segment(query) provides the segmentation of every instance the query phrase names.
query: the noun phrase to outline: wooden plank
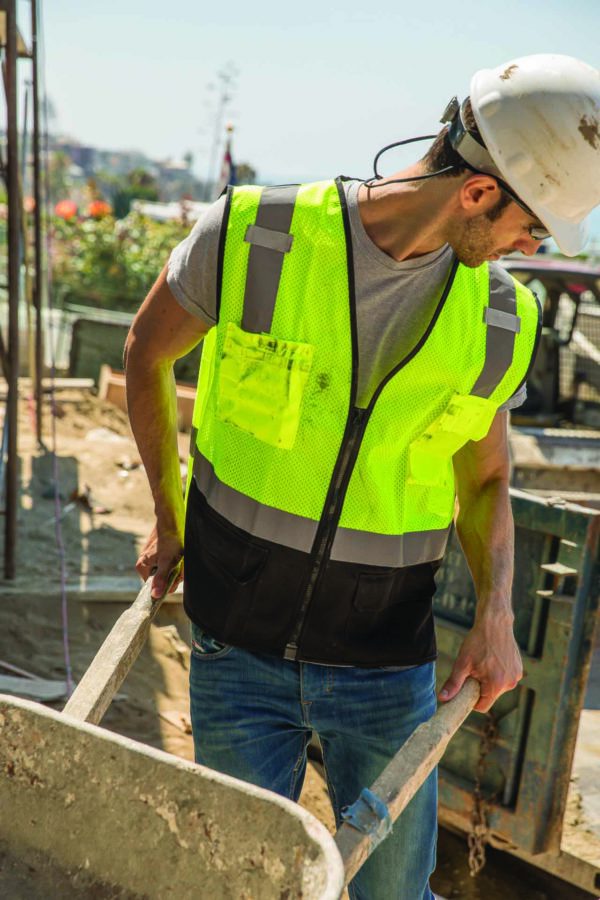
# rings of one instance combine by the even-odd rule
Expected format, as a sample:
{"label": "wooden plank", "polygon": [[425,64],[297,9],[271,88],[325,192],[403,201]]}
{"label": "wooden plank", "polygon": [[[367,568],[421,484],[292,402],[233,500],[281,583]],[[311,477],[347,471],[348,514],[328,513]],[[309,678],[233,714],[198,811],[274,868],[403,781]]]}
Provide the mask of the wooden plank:
{"label": "wooden plank", "polygon": [[[56,392],[64,390],[92,390],[95,386],[94,379],[88,378],[71,378],[63,377],[52,379],[46,377],[42,379],[42,388],[43,392],[48,393],[52,390]],[[19,380],[19,391],[29,393],[32,389],[32,382],[30,378],[22,377]],[[0,398],[6,397],[7,391],[6,381],[0,377]]]}
{"label": "wooden plank", "polygon": [[1,668],[15,675],[21,676],[28,679],[34,679],[38,678],[38,676],[26,670],[7,662],[3,660],[0,660],[0,668]]}
{"label": "wooden plank", "polygon": [[66,682],[61,681],[37,678],[33,679],[24,677],[0,675],[0,693],[16,696],[41,702],[51,702],[64,699],[67,695],[67,687]]}
{"label": "wooden plank", "polygon": [[[99,398],[111,403],[124,411],[127,411],[125,377],[124,373],[113,370],[110,366],[105,364],[100,370],[98,393]],[[176,388],[178,427],[180,431],[189,431],[192,423],[193,410],[196,394],[196,388],[190,385],[182,384],[178,382]]]}
{"label": "wooden plank", "polygon": [[[480,685],[474,678],[468,678],[459,693],[453,700],[441,705],[433,717],[418,727],[401,748],[369,790],[386,804],[392,823],[400,815],[442,756],[450,740],[477,702],[480,695]],[[346,884],[351,880],[375,848],[370,835],[345,822],[336,833],[335,840],[344,862]]]}
{"label": "wooden plank", "polygon": [[553,562],[555,563],[543,564],[541,565],[541,569],[548,572],[557,577],[562,578],[569,575],[576,575],[578,570],[559,562]]}
{"label": "wooden plank", "polygon": [[[80,580],[66,584],[67,599],[74,602],[91,603],[113,603],[130,604],[140,591],[141,582],[137,575],[131,576],[82,576]],[[2,588],[2,595],[14,601],[28,602],[34,598],[54,599],[60,596],[58,585],[44,590],[28,590],[20,586],[12,587],[6,583]],[[183,586],[181,583],[175,591],[164,598],[163,603],[181,605],[183,597]]]}
{"label": "wooden plank", "polygon": [[[98,724],[143,646],[145,642],[152,622],[161,606],[163,598],[155,599],[151,596],[153,579],[149,578],[143,586],[134,602],[119,618],[97,653],[65,707],[64,712],[82,721]],[[173,582],[177,575],[177,568],[170,575],[169,583]]]}

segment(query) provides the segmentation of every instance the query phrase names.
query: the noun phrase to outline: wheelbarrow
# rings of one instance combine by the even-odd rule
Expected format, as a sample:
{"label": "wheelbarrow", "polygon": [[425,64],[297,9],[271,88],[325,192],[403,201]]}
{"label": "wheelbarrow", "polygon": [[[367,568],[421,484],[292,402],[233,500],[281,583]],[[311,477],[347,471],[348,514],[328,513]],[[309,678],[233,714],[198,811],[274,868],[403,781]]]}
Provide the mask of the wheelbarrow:
{"label": "wheelbarrow", "polygon": [[161,602],[151,597],[151,578],[114,626],[61,713],[29,700],[0,696],[0,897],[35,899],[112,898],[155,900],[197,898],[248,900],[335,900],[381,840],[441,757],[448,742],[479,698],[479,684],[470,678],[457,697],[416,730],[374,784],[345,812],[345,820],[334,839],[316,818],[296,804],[273,793],[105,730],[98,724],[143,645]]}

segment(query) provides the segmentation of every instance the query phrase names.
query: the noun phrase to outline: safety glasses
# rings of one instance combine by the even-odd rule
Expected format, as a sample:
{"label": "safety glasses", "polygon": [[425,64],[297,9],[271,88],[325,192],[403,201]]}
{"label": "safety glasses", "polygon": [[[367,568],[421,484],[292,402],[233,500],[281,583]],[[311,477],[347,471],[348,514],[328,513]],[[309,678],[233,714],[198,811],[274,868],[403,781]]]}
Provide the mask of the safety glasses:
{"label": "safety glasses", "polygon": [[498,179],[496,179],[501,190],[506,194],[528,215],[538,221],[528,226],[527,230],[531,238],[537,241],[542,241],[551,237],[551,233],[546,228],[539,220],[533,211],[503,182]]}

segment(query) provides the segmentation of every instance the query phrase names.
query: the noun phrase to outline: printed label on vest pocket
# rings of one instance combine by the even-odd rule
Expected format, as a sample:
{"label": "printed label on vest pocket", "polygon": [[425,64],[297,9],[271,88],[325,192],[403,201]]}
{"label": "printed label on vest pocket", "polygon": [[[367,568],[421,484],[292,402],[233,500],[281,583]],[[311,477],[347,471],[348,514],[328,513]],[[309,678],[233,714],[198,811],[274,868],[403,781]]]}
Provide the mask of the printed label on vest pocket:
{"label": "printed label on vest pocket", "polygon": [[313,361],[314,347],[308,344],[279,339],[273,335],[245,332],[234,323],[229,321],[221,357],[217,404],[217,414],[222,421],[235,426],[264,442],[280,449],[293,449],[300,420],[302,399]]}

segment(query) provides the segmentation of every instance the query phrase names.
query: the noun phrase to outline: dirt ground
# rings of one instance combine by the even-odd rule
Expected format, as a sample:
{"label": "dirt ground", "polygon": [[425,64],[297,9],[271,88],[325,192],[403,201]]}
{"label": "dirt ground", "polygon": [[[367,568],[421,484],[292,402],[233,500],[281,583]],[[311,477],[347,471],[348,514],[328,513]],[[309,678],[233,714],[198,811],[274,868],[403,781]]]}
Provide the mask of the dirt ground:
{"label": "dirt ground", "polygon": [[[17,550],[17,578],[0,589],[0,661],[22,668],[44,679],[64,679],[65,671],[59,590],[60,572],[54,515],[54,480],[58,472],[66,580],[69,587],[68,627],[71,661],[75,682],[82,676],[103,639],[139,585],[133,566],[152,523],[153,507],[143,471],[125,414],[87,392],[70,390],[58,393],[56,423],[58,455],[55,463],[50,444],[50,414],[46,409],[43,431],[47,449],[36,449],[30,405],[22,402],[20,443],[22,488]],[[102,722],[107,728],[188,759],[194,758],[188,724],[187,674],[189,667],[189,627],[179,601],[164,604],[146,645]],[[510,862],[504,854],[490,852],[488,865],[478,880],[469,879],[465,840],[444,832],[440,836],[439,861],[433,887],[445,896],[467,900],[499,900],[509,895],[516,900],[572,900],[581,895],[573,889],[547,885],[536,873]],[[334,831],[333,817],[324,781],[317,767],[309,766],[301,803]],[[575,789],[570,805],[571,832],[581,835],[581,808]],[[180,450],[184,462],[187,440],[182,435]],[[62,702],[48,705],[62,708]]]}

